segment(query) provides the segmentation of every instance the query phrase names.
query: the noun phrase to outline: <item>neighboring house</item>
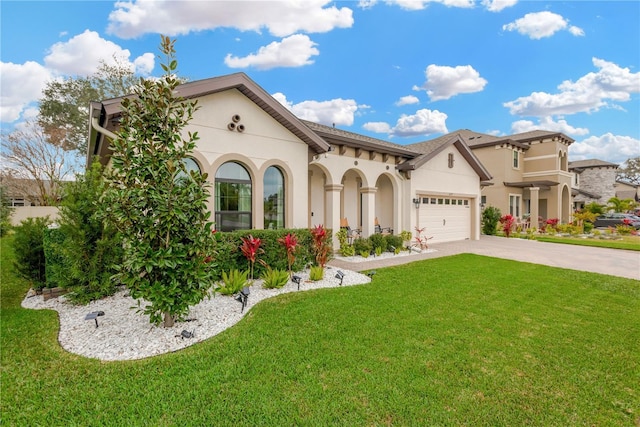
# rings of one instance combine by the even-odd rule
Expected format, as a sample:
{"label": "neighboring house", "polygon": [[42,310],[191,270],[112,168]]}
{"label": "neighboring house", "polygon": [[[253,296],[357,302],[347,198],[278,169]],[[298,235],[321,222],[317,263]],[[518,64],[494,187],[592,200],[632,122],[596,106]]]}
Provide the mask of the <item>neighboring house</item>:
{"label": "neighboring house", "polygon": [[[493,177],[493,180],[482,187],[482,205],[498,207],[503,214],[510,214],[520,219],[527,217],[546,219],[557,218],[564,223],[569,222],[572,214],[571,193],[571,175],[568,170],[568,149],[573,140],[562,133],[543,131],[534,131],[506,136],[494,136],[464,129],[456,131],[424,143],[409,145],[411,149],[444,140],[458,134]],[[540,223],[533,226],[539,227]]]}
{"label": "neighboring house", "polygon": [[[373,235],[376,217],[382,227],[390,227],[397,233],[403,230],[414,231],[414,227],[426,227],[426,234],[436,242],[479,238],[481,182],[490,180],[491,176],[459,135],[414,146],[403,146],[299,119],[242,72],[183,84],[177,90],[177,94],[187,99],[197,99],[200,107],[185,131],[197,131],[200,138],[192,158],[188,160],[190,166],[207,173],[211,182],[211,197],[208,204],[219,230],[279,228],[306,228],[321,224],[337,232],[341,218],[346,218],[352,228],[360,228],[363,236]],[[113,137],[119,123],[121,97],[90,104],[91,127],[88,160],[98,154],[103,164],[108,163],[110,153],[108,136]]]}
{"label": "neighboring house", "polygon": [[19,225],[21,221],[30,218],[44,217],[49,216],[53,221],[59,217],[59,212],[58,207],[45,205],[42,194],[60,193],[60,191],[54,188],[49,180],[38,182],[35,180],[2,176],[0,179],[0,183],[5,189],[8,200],[8,204],[14,208],[11,217],[11,221],[12,225]]}
{"label": "neighboring house", "polygon": [[616,176],[619,165],[597,159],[584,160],[569,162],[569,171],[573,173],[573,186],[572,190],[574,201],[574,210],[580,210],[587,204],[594,202],[600,204],[606,205],[608,200],[616,196]]}
{"label": "neighboring house", "polygon": [[640,202],[640,185],[618,180],[614,183],[615,191],[615,197],[622,200],[628,199],[632,199],[636,202]]}

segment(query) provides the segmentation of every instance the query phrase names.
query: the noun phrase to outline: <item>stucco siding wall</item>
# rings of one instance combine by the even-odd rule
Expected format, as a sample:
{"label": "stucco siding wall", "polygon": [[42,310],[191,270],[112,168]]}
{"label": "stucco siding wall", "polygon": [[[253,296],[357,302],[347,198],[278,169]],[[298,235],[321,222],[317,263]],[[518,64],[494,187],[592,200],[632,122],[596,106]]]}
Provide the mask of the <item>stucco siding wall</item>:
{"label": "stucco siding wall", "polygon": [[[188,128],[191,132],[197,131],[200,138],[197,144],[196,157],[209,175],[210,183],[214,182],[217,169],[223,163],[229,161],[237,161],[245,166],[252,178],[253,204],[253,228],[263,228],[262,203],[263,176],[266,168],[270,165],[278,166],[285,172],[286,210],[287,210],[286,227],[308,227],[308,146],[276,121],[264,111],[235,89],[199,98],[198,102],[200,106]],[[232,131],[227,127],[235,114],[241,117],[235,125],[245,127],[244,132]],[[214,187],[208,207],[213,211]]]}
{"label": "stucco siding wall", "polygon": [[59,217],[59,211],[58,207],[52,206],[25,206],[23,207],[15,207],[12,214],[11,219],[11,224],[15,226],[20,224],[20,222],[28,218],[37,218],[49,216],[51,220],[57,220]]}

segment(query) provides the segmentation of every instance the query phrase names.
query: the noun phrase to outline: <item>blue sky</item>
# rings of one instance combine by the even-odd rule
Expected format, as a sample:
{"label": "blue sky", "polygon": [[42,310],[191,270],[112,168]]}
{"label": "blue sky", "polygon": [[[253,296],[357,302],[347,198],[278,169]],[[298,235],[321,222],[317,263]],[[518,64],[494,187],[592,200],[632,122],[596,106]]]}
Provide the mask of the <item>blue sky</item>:
{"label": "blue sky", "polygon": [[463,128],[502,136],[537,129],[563,132],[575,140],[570,149],[570,160],[594,158],[617,163],[640,155],[640,1],[417,0],[328,2],[323,0],[293,1],[98,1],[0,1],[1,22],[0,119],[5,130],[35,115],[43,86],[50,79],[93,73],[101,60],[109,62],[115,54],[143,76],[161,75],[157,57],[161,33],[175,38],[180,76],[195,80],[243,71],[299,117],[401,144],[423,141]]}

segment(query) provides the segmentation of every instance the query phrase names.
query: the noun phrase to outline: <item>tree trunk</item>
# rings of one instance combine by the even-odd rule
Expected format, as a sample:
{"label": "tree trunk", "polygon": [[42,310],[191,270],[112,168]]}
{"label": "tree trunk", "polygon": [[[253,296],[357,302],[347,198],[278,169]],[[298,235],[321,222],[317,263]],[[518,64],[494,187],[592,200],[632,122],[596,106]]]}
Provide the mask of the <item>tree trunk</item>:
{"label": "tree trunk", "polygon": [[168,328],[174,326],[174,319],[168,311],[165,311],[164,314],[164,324],[163,326]]}

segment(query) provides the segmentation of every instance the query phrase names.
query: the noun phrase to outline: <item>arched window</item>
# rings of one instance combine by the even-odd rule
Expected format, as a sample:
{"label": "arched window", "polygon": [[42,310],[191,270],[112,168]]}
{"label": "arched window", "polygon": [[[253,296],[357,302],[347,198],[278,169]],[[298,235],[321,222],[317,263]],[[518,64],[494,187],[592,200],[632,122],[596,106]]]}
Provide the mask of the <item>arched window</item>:
{"label": "arched window", "polygon": [[186,178],[189,173],[193,171],[199,174],[202,172],[197,162],[191,157],[183,158],[183,162],[187,173],[181,171],[175,176],[175,181],[178,182],[182,179]]}
{"label": "arched window", "polygon": [[272,166],[266,169],[264,177],[264,192],[263,196],[264,210],[264,229],[274,229],[285,228],[284,220],[285,216],[284,205],[284,176],[279,168]]}
{"label": "arched window", "polygon": [[252,228],[251,212],[252,204],[252,185],[250,176],[246,169],[238,163],[234,162],[227,162],[220,166],[216,173],[215,180],[215,213],[216,229],[222,231],[229,231]]}

